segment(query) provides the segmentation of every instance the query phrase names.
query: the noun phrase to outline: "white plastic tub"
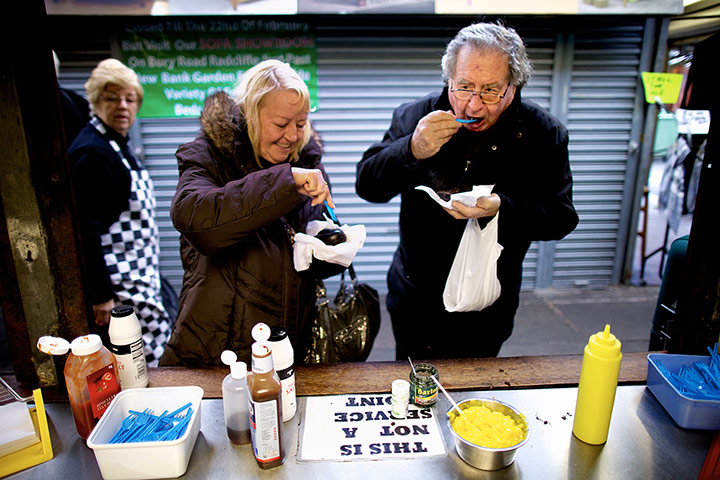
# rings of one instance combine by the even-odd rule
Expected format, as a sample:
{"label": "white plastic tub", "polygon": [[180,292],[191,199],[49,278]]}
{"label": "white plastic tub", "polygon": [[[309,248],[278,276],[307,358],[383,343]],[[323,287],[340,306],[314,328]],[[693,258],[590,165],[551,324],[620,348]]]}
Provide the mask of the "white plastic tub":
{"label": "white plastic tub", "polygon": [[672,354],[648,354],[648,363],[647,386],[670,415],[679,426],[688,429],[700,429],[715,430],[720,429],[720,401],[704,399],[691,398],[681,393],[669,379],[665,377],[657,366],[657,362],[661,362],[670,373],[677,374],[682,366],[691,368],[697,360],[709,365],[711,356],[703,356]]}
{"label": "white plastic tub", "polygon": [[[182,387],[168,387],[133,389],[122,391],[115,397],[87,440],[87,444],[94,452],[101,474],[105,480],[140,479],[173,478],[184,475],[200,429],[201,402],[203,395],[203,389],[197,386],[184,386]],[[152,409],[155,415],[161,415],[165,410],[172,411],[189,402],[192,402],[192,417],[183,436],[176,440],[117,444],[107,443],[120,427],[129,410],[142,411],[147,408]]]}

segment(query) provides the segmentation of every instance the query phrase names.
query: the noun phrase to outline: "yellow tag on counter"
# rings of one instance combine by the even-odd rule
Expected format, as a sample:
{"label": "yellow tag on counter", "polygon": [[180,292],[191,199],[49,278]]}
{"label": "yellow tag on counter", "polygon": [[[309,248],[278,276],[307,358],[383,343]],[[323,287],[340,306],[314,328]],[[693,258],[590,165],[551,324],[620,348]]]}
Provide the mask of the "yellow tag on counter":
{"label": "yellow tag on counter", "polygon": [[658,97],[663,104],[674,104],[678,100],[683,78],[683,74],[669,73],[642,72],[642,78],[645,91],[646,103],[654,103]]}

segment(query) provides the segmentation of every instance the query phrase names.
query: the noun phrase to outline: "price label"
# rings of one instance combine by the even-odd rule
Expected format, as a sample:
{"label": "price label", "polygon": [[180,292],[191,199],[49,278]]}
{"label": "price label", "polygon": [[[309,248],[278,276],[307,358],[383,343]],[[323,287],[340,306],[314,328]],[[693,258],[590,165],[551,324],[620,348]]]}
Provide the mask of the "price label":
{"label": "price label", "polygon": [[708,134],[710,123],[710,112],[707,110],[689,110],[679,109],[676,111],[676,115],[678,122],[678,133],[689,134]]}
{"label": "price label", "polygon": [[646,103],[655,103],[658,98],[662,104],[673,104],[677,102],[683,78],[683,74],[646,72],[642,72],[642,78],[645,91]]}

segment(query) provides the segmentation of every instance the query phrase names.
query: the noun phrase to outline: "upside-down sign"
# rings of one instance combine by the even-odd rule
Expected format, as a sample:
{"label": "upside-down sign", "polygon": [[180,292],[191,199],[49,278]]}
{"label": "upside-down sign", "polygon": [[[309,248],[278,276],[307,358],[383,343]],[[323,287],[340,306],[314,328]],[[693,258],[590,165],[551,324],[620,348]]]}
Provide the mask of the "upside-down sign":
{"label": "upside-down sign", "polygon": [[375,395],[355,395],[307,397],[304,420],[302,426],[300,450],[298,457],[301,461],[322,460],[346,461],[357,460],[371,460],[393,458],[412,458],[445,455],[446,451],[441,432],[435,416],[436,412],[430,408],[420,408],[410,405],[407,418],[403,419],[394,419],[391,414],[391,397],[388,393]]}

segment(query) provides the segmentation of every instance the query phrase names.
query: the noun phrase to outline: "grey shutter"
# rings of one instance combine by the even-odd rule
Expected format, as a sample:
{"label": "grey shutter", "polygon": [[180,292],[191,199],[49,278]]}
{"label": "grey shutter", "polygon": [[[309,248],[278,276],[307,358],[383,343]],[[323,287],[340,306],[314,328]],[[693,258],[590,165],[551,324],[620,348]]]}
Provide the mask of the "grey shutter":
{"label": "grey shutter", "polygon": [[629,152],[633,142],[639,142],[640,133],[639,122],[643,115],[640,80],[640,59],[644,48],[653,49],[652,45],[643,45],[643,19],[608,25],[585,25],[570,34],[568,44],[572,49],[566,125],[570,134],[570,155],[574,181],[574,202],[580,217],[578,228],[569,236],[557,244],[552,286],[590,285],[599,286],[618,283],[620,279],[619,261],[622,257],[626,238],[636,232],[635,226],[629,226],[630,196],[624,192],[630,192],[635,179],[631,172],[636,168],[637,156]]}
{"label": "grey shutter", "polygon": [[414,36],[394,37],[388,42],[388,29],[346,29],[320,24],[317,31],[318,53],[319,109],[312,117],[315,126],[323,138],[325,151],[323,160],[332,182],[336,212],[340,221],[351,225],[362,224],[366,226],[367,240],[353,263],[361,281],[370,283],[380,291],[386,291],[386,275],[398,242],[399,196],[387,204],[372,204],[358,197],[355,192],[356,165],[368,147],[381,140],[390,123],[393,111],[400,104],[422,96],[441,87],[439,60],[444,47],[444,38],[425,36],[436,32],[419,32]]}
{"label": "grey shutter", "polygon": [[[179,145],[189,142],[199,133],[199,120],[195,118],[177,118],[175,119],[140,119],[139,121],[146,167],[154,183],[157,205],[156,216],[160,234],[160,269],[163,276],[168,279],[178,294],[182,285],[183,269],[180,259],[179,234],[172,224],[169,213],[172,200],[176,190],[178,178],[177,162],[175,157],[175,153]],[[133,135],[133,140],[138,141],[138,135]]]}

